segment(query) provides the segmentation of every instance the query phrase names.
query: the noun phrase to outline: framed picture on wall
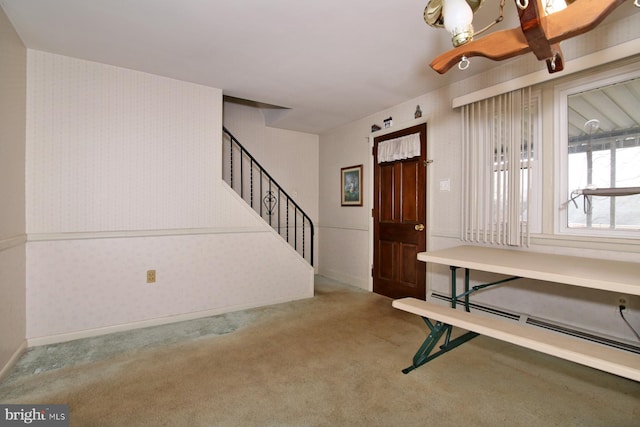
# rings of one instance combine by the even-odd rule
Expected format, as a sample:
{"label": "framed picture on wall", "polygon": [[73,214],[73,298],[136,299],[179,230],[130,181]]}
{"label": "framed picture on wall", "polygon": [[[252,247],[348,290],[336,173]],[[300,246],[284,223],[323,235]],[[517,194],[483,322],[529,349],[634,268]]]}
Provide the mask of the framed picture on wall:
{"label": "framed picture on wall", "polygon": [[342,168],[341,169],[341,206],[362,206],[362,181],[363,165],[358,165]]}

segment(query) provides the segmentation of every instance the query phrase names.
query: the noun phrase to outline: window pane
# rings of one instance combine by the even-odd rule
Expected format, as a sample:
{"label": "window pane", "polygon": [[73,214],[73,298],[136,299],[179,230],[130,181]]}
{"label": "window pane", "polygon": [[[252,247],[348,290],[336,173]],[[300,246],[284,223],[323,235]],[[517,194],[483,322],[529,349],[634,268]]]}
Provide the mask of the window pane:
{"label": "window pane", "polygon": [[[616,179],[617,187],[640,187],[640,143],[633,147],[617,149],[617,153],[618,163]],[[616,220],[616,228],[623,229],[640,229],[640,194],[635,195],[614,198],[615,202]],[[640,142],[640,138],[636,138],[636,143]]]}
{"label": "window pane", "polygon": [[[594,188],[613,188],[640,187],[640,138],[636,137],[601,141],[596,144],[585,143],[579,147],[570,147],[570,153],[568,157],[568,177],[570,193],[567,198],[573,198],[576,194],[571,194],[574,190]],[[606,196],[581,196],[574,198],[575,202],[568,205],[568,228],[623,230],[640,230],[640,195],[614,197]]]}
{"label": "window pane", "polygon": [[[621,188],[640,187],[640,77],[570,95],[568,99],[568,160],[567,165],[568,199],[574,201],[567,204],[567,228],[590,230],[640,230],[640,195],[613,196],[601,193]],[[594,189],[598,189],[598,195],[582,194]]]}

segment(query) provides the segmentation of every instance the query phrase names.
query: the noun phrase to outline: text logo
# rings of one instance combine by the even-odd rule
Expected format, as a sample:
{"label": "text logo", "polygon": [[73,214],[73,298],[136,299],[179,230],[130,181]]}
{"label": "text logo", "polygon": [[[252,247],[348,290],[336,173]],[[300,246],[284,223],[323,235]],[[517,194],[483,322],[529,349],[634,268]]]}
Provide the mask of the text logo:
{"label": "text logo", "polygon": [[30,405],[0,405],[0,427],[19,426],[58,427],[69,427],[69,410],[68,405]]}

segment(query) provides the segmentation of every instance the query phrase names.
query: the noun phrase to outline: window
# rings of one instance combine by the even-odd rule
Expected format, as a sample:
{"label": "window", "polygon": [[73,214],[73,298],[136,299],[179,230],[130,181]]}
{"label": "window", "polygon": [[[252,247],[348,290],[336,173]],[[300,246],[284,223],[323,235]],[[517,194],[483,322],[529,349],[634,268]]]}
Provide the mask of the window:
{"label": "window", "polygon": [[560,119],[561,136],[560,153],[561,196],[558,220],[560,233],[610,237],[640,237],[640,72],[635,71],[610,77],[604,76],[594,81],[560,91],[561,110]]}

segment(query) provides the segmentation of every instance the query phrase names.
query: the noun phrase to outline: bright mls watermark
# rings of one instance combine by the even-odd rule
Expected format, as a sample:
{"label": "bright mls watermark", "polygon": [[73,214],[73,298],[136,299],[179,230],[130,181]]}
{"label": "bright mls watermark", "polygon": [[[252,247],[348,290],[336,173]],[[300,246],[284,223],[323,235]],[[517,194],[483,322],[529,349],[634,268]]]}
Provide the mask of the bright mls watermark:
{"label": "bright mls watermark", "polygon": [[9,426],[26,426],[24,425],[43,427],[69,427],[69,409],[68,405],[0,405],[0,427]]}

